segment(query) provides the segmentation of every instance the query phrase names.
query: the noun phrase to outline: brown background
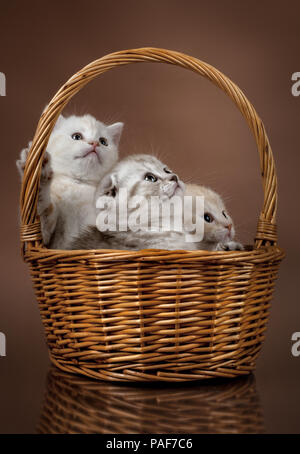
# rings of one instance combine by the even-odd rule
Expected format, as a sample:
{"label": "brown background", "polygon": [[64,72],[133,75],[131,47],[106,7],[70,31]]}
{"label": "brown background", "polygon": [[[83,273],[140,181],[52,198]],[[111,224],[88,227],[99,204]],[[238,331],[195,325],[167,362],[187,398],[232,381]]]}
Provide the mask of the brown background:
{"label": "brown background", "polygon": [[[1,237],[1,285],[0,330],[7,336],[7,357],[0,359],[0,432],[34,432],[44,389],[48,360],[39,315],[27,269],[19,256],[18,221],[19,180],[14,163],[21,149],[31,139],[41,111],[56,91],[70,76],[87,63],[107,53],[122,49],[149,46],[173,49],[195,56],[217,67],[241,87],[264,121],[273,149],[279,180],[279,243],[287,252],[277,286],[266,343],[259,360],[256,377],[265,417],[266,430],[270,432],[300,432],[300,393],[299,389],[300,357],[294,359],[290,353],[292,332],[300,331],[299,281],[299,148],[300,142],[299,127],[300,99],[291,95],[291,74],[300,70],[299,54],[300,34],[300,4],[296,1],[275,4],[271,1],[245,2],[155,0],[151,1],[57,1],[45,2],[29,0],[0,3],[0,70],[7,76],[7,97],[0,97],[1,153]],[[198,181],[211,186],[224,195],[235,222],[239,238],[247,243],[252,241],[262,200],[258,155],[253,138],[243,118],[229,99],[209,82],[190,72],[166,65],[140,64],[117,69],[105,74],[85,88],[69,105],[66,112],[79,114],[89,112],[104,122],[125,121],[125,129],[121,144],[121,155],[134,152],[157,153],[186,180]]]}

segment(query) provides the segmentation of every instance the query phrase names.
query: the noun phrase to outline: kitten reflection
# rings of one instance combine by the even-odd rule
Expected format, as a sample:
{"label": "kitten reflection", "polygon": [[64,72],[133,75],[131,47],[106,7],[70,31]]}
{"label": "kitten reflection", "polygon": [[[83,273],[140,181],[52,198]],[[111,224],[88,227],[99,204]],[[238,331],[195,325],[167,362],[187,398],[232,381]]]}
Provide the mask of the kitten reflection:
{"label": "kitten reflection", "polygon": [[115,385],[103,382],[98,382],[62,372],[53,366],[48,374],[46,394],[38,429],[38,433],[140,433],[265,433],[264,422],[254,376],[250,376],[230,381],[220,380],[208,383],[176,385],[156,384],[133,386],[119,384]]}

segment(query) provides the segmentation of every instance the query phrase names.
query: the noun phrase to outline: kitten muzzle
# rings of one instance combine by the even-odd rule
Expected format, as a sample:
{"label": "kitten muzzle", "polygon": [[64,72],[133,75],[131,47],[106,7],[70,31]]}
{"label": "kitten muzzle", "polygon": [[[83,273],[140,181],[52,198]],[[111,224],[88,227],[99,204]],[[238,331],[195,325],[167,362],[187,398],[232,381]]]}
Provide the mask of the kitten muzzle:
{"label": "kitten muzzle", "polygon": [[81,157],[84,158],[91,155],[92,156],[96,156],[100,164],[101,162],[101,161],[98,150],[97,149],[97,145],[93,144],[92,148],[86,152],[85,151],[84,155]]}
{"label": "kitten muzzle", "polygon": [[232,225],[228,226],[226,226],[226,228],[228,231],[226,235],[227,239],[229,240],[233,240],[234,236],[233,230],[232,229]]}
{"label": "kitten muzzle", "polygon": [[163,187],[163,194],[169,198],[171,198],[172,197],[182,189],[179,183],[177,182],[169,182],[168,184]]}

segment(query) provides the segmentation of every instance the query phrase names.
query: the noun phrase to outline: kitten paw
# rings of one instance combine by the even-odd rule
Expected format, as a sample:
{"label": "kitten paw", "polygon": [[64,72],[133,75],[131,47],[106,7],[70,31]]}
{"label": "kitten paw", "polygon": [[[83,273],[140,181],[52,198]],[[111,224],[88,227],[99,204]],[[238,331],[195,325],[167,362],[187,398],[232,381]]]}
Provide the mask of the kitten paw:
{"label": "kitten paw", "polygon": [[21,177],[22,179],[24,171],[27,158],[32,142],[29,142],[27,148],[22,149],[20,153],[20,159],[16,161],[16,164]]}
{"label": "kitten paw", "polygon": [[218,243],[216,250],[224,251],[243,250],[244,250],[244,248],[242,244],[238,242],[232,241],[228,241],[230,242],[222,243]]}
{"label": "kitten paw", "polygon": [[[45,152],[42,165],[41,176],[41,181],[46,182],[52,178],[53,174],[53,173],[50,162],[50,156],[48,152]],[[25,167],[28,154],[32,144],[32,140],[30,143],[29,141],[27,148],[25,148],[21,151],[20,155],[20,159],[16,161],[16,164],[20,174],[21,178],[23,177]]]}
{"label": "kitten paw", "polygon": [[53,171],[51,167],[51,159],[50,154],[46,151],[44,155],[42,166],[41,175],[41,182],[45,183],[52,179],[53,173]]}

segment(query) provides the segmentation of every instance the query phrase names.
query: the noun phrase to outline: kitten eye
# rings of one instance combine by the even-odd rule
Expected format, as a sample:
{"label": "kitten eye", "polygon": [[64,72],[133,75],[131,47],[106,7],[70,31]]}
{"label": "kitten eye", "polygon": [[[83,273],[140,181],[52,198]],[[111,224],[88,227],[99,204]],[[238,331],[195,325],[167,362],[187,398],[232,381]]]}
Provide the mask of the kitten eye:
{"label": "kitten eye", "polygon": [[173,172],[167,168],[164,168],[164,170],[167,174],[171,174]]}
{"label": "kitten eye", "polygon": [[156,182],[157,180],[157,179],[153,174],[149,173],[147,173],[144,178],[147,181],[152,182]]}
{"label": "kitten eye", "polygon": [[106,138],[102,137],[101,136],[99,140],[102,145],[107,146],[108,146],[108,142]]}
{"label": "kitten eye", "polygon": [[73,140],[82,140],[83,138],[82,134],[77,132],[78,133],[75,133],[71,136]]}
{"label": "kitten eye", "polygon": [[213,222],[214,219],[212,215],[208,213],[205,213],[204,216],[204,220],[209,223]]}
{"label": "kitten eye", "polygon": [[226,215],[225,211],[222,211],[223,216],[227,219],[227,215]]}

